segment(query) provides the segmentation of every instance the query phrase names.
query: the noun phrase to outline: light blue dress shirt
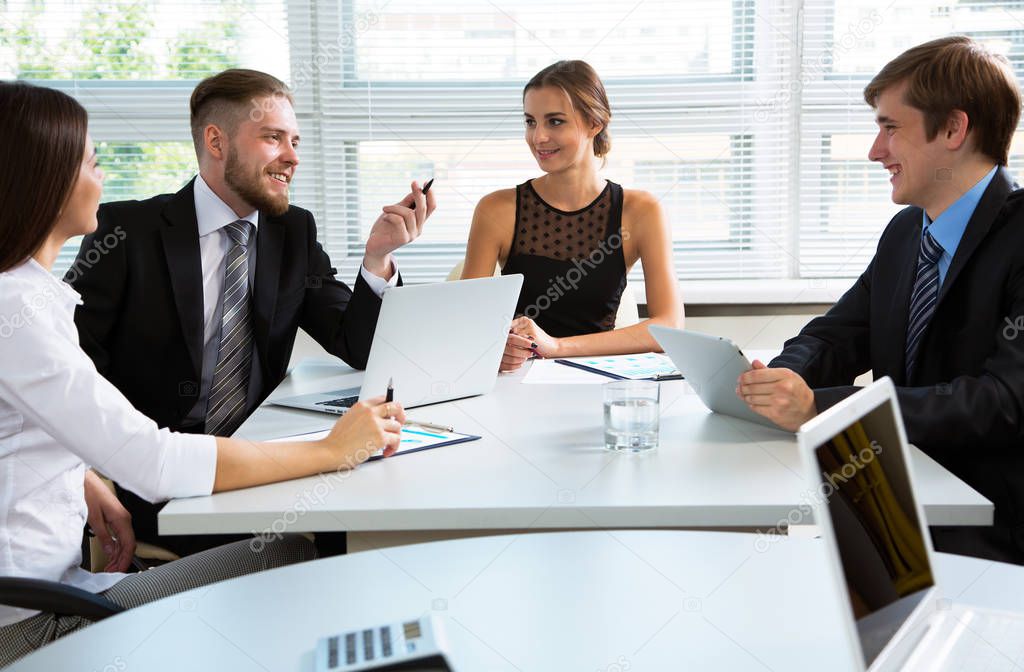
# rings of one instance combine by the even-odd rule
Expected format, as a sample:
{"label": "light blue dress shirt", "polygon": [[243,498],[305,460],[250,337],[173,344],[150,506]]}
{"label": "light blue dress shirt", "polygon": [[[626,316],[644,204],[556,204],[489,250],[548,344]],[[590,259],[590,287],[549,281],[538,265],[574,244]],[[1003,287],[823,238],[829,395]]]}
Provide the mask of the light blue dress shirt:
{"label": "light blue dress shirt", "polygon": [[997,165],[940,215],[934,222],[929,219],[927,213],[923,211],[923,230],[929,232],[942,248],[943,252],[938,262],[939,285],[940,289],[968,224],[984,192],[992,180],[998,168]]}

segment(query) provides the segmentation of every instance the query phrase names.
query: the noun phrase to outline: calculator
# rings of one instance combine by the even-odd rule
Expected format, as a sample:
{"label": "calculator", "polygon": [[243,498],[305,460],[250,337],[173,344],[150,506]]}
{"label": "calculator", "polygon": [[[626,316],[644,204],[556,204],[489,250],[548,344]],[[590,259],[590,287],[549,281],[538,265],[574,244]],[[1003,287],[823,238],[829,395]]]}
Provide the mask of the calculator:
{"label": "calculator", "polygon": [[417,619],[355,630],[323,638],[318,641],[315,652],[315,672],[352,672],[366,670],[418,670],[424,672],[454,672],[444,654],[445,644],[443,628],[438,619],[428,616]]}

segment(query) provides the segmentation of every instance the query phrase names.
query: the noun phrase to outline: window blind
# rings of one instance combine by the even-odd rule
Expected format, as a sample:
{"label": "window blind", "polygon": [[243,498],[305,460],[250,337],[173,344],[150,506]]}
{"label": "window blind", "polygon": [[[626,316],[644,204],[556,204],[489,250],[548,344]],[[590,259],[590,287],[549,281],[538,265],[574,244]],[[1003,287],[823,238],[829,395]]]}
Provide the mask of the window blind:
{"label": "window blind", "polygon": [[[807,0],[804,11],[804,45],[801,66],[802,99],[799,136],[801,177],[798,250],[800,278],[852,277],[860,274],[873,256],[880,232],[901,207],[892,203],[888,172],[879,164],[866,158],[877,131],[874,112],[863,100],[863,89],[880,68],[911,46],[945,35],[966,34],[1010,58],[1019,79],[1024,67],[1024,6],[1018,2],[988,2],[968,0],[939,3],[916,0],[898,0],[891,2]],[[1015,140],[1010,161],[1011,171],[1024,167],[1021,144]]]}
{"label": "window blind", "polygon": [[[322,80],[316,105],[325,134],[324,156],[335,157],[327,183],[343,185],[326,193],[324,227],[330,249],[343,245],[357,254],[341,262],[351,274],[358,263],[358,247],[383,204],[394,202],[407,193],[409,181],[433,178],[438,207],[419,242],[399,255],[403,276],[410,282],[441,280],[462,259],[474,207],[487,192],[510,187],[542,174],[523,139],[522,87],[538,70],[560,59],[584,59],[594,67],[606,85],[612,109],[612,149],[602,175],[628,188],[648,190],[662,200],[673,234],[677,273],[684,278],[784,278],[788,273],[786,221],[789,215],[790,118],[784,100],[773,115],[763,115],[756,101],[769,98],[791,76],[793,5],[783,2],[729,2],[551,3],[529,0],[503,6],[459,0],[424,3],[396,0],[385,3],[361,2],[319,5],[319,28],[329,31],[316,41],[331,43],[338,34],[347,47],[333,76]],[[643,280],[638,263],[632,279]]]}
{"label": "window blind", "polygon": [[[287,0],[221,2],[9,0],[0,5],[0,76],[37,81],[67,91],[85,104],[108,180],[104,200],[140,198],[178,189],[197,170],[188,132],[188,97],[198,80],[229,66],[253,67],[272,73],[293,85],[303,141],[291,200],[315,213],[324,245],[347,280],[355,278],[364,240],[381,207],[406,194],[410,180],[434,179],[438,206],[421,239],[398,254],[406,282],[440,281],[463,256],[473,209],[482,195],[541,175],[523,139],[521,89],[532,75],[555,60],[580,58],[591,63],[605,82],[612,108],[612,149],[601,175],[630,188],[648,190],[661,200],[672,231],[676,273],[685,281],[745,281],[760,294],[778,285],[780,300],[793,300],[802,281],[812,288],[833,277],[843,287],[866,266],[882,228],[899,208],[890,202],[886,171],[866,158],[875,130],[872,112],[860,97],[863,87],[885,62],[914,44],[945,34],[966,33],[1010,57],[1019,76],[1024,70],[1024,4],[1017,2],[892,0],[710,0],[629,2],[520,0],[508,4],[458,0]],[[1024,168],[1024,144],[1014,141],[1010,169]],[[78,246],[73,240],[58,261],[58,273],[68,266]],[[639,263],[630,280],[643,282]]]}
{"label": "window blind", "polygon": [[[189,131],[188,99],[197,81],[228,67],[254,67],[288,80],[290,73],[288,25],[285,0],[231,1],[227,2],[144,0],[138,2],[99,0],[9,0],[0,4],[0,79],[22,79],[63,90],[79,99],[90,114],[90,132],[96,145],[99,162],[107,175],[102,200],[140,199],[178,189],[198,171]],[[73,239],[63,248],[54,268],[61,275],[73,262],[82,238]]]}

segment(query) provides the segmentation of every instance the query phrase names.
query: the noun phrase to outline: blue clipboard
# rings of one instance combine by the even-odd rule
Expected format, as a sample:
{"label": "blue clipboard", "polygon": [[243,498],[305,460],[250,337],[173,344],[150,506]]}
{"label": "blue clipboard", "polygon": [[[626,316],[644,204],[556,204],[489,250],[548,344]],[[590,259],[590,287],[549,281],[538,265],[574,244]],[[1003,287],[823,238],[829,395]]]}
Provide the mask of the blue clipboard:
{"label": "blue clipboard", "polygon": [[557,358],[554,362],[604,376],[616,380],[644,380],[659,381],[682,380],[684,379],[683,375],[678,373],[672,374],[661,374],[646,378],[630,378],[623,376],[598,368],[585,365],[581,363]]}

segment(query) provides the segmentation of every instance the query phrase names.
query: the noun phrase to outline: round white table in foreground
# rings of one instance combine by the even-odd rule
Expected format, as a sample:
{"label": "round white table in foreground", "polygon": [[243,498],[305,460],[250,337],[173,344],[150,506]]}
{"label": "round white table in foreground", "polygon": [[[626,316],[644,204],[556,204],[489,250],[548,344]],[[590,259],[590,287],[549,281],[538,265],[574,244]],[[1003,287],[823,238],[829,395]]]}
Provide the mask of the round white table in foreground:
{"label": "round white table in foreground", "polygon": [[[318,637],[435,612],[443,619],[451,645],[451,661],[458,671],[632,670],[709,669],[732,670],[848,670],[851,664],[839,658],[841,610],[839,596],[830,594],[822,541],[780,537],[767,543],[749,534],[669,531],[587,531],[474,538],[392,548],[317,561],[245,577],[175,596],[114,617],[66,638],[21,661],[13,670],[157,671],[161,670],[312,671],[312,652]],[[996,608],[1024,611],[1024,568],[939,554],[937,574],[949,598]]]}

